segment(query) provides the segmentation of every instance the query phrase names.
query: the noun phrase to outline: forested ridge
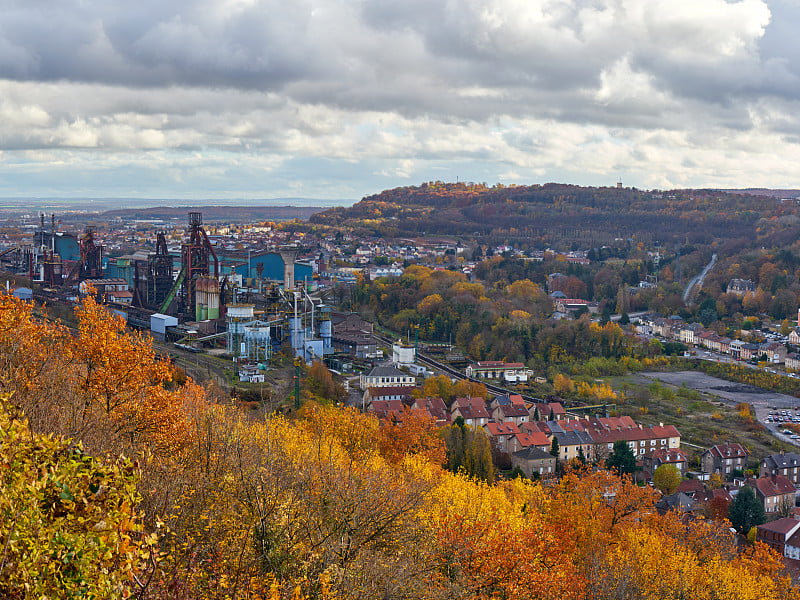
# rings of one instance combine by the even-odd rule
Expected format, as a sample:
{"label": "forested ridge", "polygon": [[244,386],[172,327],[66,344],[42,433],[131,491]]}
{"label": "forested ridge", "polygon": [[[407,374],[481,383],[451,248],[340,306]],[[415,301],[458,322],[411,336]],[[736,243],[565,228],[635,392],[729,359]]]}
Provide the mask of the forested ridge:
{"label": "forested ridge", "polygon": [[599,245],[620,238],[672,242],[707,243],[716,240],[745,237],[752,234],[758,219],[796,214],[795,202],[784,204],[772,197],[712,190],[641,191],[633,188],[589,187],[553,183],[541,185],[512,186],[459,183],[429,182],[421,185],[390,189],[364,198],[352,207],[329,209],[310,218],[312,223],[371,229],[378,235],[406,235],[433,234],[497,236],[512,239],[535,236],[544,244],[565,245],[570,238]]}
{"label": "forested ridge", "polygon": [[684,522],[675,515],[660,516],[652,509],[656,493],[605,471],[571,468],[561,480],[545,484],[519,479],[491,484],[444,470],[444,440],[428,421],[408,419],[402,426],[327,405],[324,395],[308,400],[297,415],[255,417],[215,398],[212,391],[181,380],[170,364],[156,355],[147,339],[124,331],[123,323],[89,299],[78,310],[80,329],[77,336],[34,317],[31,305],[0,294],[0,596],[8,598],[450,598],[677,599],[720,600],[800,597],[783,573],[779,557],[761,544],[738,549],[725,521],[703,520]]}

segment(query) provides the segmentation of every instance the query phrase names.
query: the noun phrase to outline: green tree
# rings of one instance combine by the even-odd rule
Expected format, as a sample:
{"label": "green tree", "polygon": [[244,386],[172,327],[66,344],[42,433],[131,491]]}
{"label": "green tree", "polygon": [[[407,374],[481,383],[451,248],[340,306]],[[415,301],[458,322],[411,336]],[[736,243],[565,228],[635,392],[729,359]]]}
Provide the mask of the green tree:
{"label": "green tree", "polygon": [[680,484],[682,478],[680,473],[675,466],[666,464],[658,467],[653,475],[653,485],[665,495],[669,495],[674,494]]}
{"label": "green tree", "polygon": [[763,523],[765,519],[763,507],[756,497],[754,490],[748,486],[743,486],[729,505],[728,513],[728,517],[731,523],[740,533],[745,534],[752,528]]}
{"label": "green tree", "polygon": [[557,438],[554,436],[551,442],[550,454],[555,457],[558,458],[560,453],[559,443]]}
{"label": "green tree", "polygon": [[0,398],[0,500],[0,598],[107,598],[127,596],[138,552],[134,539],[141,530],[134,507],[140,502],[136,490],[137,477],[131,464],[122,461],[109,465],[85,454],[80,445],[60,438],[32,432],[19,410],[9,405],[5,397]]}
{"label": "green tree", "polygon": [[577,460],[584,464],[586,464],[586,459],[584,451],[582,446],[579,446],[577,456]]}
{"label": "green tree", "polygon": [[636,460],[632,450],[626,441],[622,440],[618,440],[614,444],[612,453],[606,461],[606,468],[614,470],[620,475],[631,474],[636,471]]}

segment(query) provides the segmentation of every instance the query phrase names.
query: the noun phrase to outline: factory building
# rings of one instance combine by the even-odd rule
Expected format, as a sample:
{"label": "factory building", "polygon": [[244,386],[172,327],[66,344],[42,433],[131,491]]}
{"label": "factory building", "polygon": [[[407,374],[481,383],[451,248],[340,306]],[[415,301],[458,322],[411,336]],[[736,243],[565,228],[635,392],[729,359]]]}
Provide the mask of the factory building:
{"label": "factory building", "polygon": [[[234,268],[235,273],[246,279],[255,279],[259,278],[258,270],[260,265],[262,265],[262,269],[260,278],[268,280],[280,282],[284,280],[285,270],[284,260],[279,253],[268,253],[260,255],[251,255],[248,268],[248,261]],[[308,264],[300,262],[295,262],[294,275],[295,282],[311,281],[313,277],[313,267]]]}

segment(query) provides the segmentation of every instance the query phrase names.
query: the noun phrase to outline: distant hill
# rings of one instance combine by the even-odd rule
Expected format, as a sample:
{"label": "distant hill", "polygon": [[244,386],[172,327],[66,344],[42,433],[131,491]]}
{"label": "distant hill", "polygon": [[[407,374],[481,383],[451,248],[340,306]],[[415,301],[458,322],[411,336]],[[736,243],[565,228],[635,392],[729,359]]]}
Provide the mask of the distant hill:
{"label": "distant hill", "polygon": [[778,198],[800,198],[800,189],[778,189],[756,188],[749,188],[747,189],[739,189],[721,190],[728,193],[739,194],[745,194],[761,196],[766,196]]}
{"label": "distant hill", "polygon": [[761,217],[769,218],[795,212],[795,206],[782,206],[770,197],[745,191],[696,190],[646,191],[633,188],[589,187],[554,183],[526,186],[486,186],[481,184],[431,182],[416,186],[396,188],[366,197],[351,207],[328,209],[311,217],[311,223],[353,227],[363,232],[387,236],[449,235],[487,237],[492,241],[530,243],[558,248],[597,246],[629,240],[647,242],[709,244],[716,240],[753,237],[754,223]]}
{"label": "distant hill", "polygon": [[217,221],[254,221],[263,220],[278,221],[295,219],[308,220],[313,214],[323,211],[325,207],[301,206],[193,206],[171,207],[162,206],[158,207],[115,209],[103,212],[100,216],[107,219],[118,217],[125,219],[171,219],[186,220],[188,212],[196,211],[202,213],[204,221],[208,222]]}
{"label": "distant hill", "polygon": [[127,210],[151,210],[169,208],[204,210],[224,207],[270,209],[303,208],[303,212],[297,214],[308,215],[310,210],[317,212],[324,207],[349,206],[355,201],[343,199],[335,200],[292,197],[256,199],[176,199],[164,198],[160,199],[144,198],[72,198],[59,197],[39,198],[12,197],[0,199],[0,216],[9,215],[48,213],[52,212],[63,216],[73,214],[98,214],[108,211]]}

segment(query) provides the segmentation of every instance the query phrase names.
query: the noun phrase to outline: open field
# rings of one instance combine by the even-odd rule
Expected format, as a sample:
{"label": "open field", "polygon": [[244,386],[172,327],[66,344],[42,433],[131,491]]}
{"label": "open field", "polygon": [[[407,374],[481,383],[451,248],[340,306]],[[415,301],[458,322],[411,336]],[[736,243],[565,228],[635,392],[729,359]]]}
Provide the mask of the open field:
{"label": "open field", "polygon": [[617,392],[624,392],[625,399],[617,404],[619,414],[632,416],[636,421],[648,425],[661,423],[675,425],[681,433],[684,451],[696,457],[706,448],[718,443],[739,442],[750,448],[752,468],[760,457],[783,450],[791,451],[797,448],[774,437],[755,419],[741,415],[736,406],[740,403],[752,404],[758,415],[768,411],[768,407],[790,401],[796,404],[798,399],[726,381],[695,372],[656,372],[604,378]]}
{"label": "open field", "polygon": [[714,396],[733,405],[745,402],[756,406],[775,406],[784,408],[793,407],[799,404],[800,400],[792,396],[769,391],[753,386],[728,381],[694,371],[680,371],[678,372],[643,372],[642,376],[657,380],[678,387],[684,385],[688,388]]}

